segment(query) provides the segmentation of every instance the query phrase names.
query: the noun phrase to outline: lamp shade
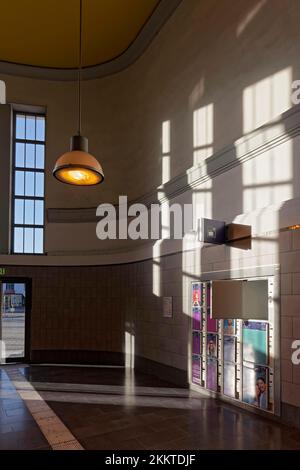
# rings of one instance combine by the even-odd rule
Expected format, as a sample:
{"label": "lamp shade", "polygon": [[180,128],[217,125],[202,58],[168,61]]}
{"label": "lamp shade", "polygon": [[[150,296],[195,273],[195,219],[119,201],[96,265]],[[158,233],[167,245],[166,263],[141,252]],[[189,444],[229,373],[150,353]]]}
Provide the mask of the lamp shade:
{"label": "lamp shade", "polygon": [[88,142],[86,138],[79,135],[71,137],[71,149],[60,157],[57,159],[53,172],[53,174],[58,180],[67,184],[83,186],[89,186],[101,183],[104,179],[104,174],[101,165],[95,157],[88,153]]}

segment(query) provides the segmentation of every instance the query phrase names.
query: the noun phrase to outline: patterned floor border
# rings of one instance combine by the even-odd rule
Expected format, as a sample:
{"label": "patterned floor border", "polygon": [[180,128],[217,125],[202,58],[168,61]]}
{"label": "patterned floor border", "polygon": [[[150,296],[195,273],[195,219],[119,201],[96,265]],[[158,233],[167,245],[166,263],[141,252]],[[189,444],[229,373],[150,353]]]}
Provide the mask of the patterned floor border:
{"label": "patterned floor border", "polygon": [[39,393],[35,389],[32,385],[18,369],[7,369],[7,374],[19,395],[24,402],[49,444],[53,450],[84,450],[79,442],[60,419],[53,411],[43,399]]}

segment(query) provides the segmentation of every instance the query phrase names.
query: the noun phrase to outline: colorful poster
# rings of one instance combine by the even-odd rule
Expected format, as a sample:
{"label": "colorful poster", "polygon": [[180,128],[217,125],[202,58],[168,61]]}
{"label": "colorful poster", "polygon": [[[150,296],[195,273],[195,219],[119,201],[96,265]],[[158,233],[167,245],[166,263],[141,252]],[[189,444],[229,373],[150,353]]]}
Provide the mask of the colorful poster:
{"label": "colorful poster", "polygon": [[213,391],[217,391],[217,381],[218,363],[217,358],[207,356],[207,373],[206,388]]}
{"label": "colorful poster", "polygon": [[223,385],[223,389],[224,395],[229,396],[227,397],[235,398],[235,393],[236,373],[236,368],[235,364],[231,363],[224,363],[223,372],[223,381],[224,379]]}
{"label": "colorful poster", "polygon": [[201,330],[202,328],[202,321],[201,309],[198,307],[193,307],[192,312],[192,329],[195,330]]}
{"label": "colorful poster", "polygon": [[217,320],[211,319],[209,314],[207,314],[207,331],[209,332],[216,333],[218,330],[218,325]]}
{"label": "colorful poster", "polygon": [[268,407],[268,368],[250,364],[248,365],[243,365],[243,400],[244,402],[258,407],[267,411]]}
{"label": "colorful poster", "polygon": [[200,306],[201,300],[201,284],[199,283],[193,283],[192,286],[192,298],[193,306]]}
{"label": "colorful poster", "polygon": [[192,353],[195,354],[201,354],[201,333],[197,331],[193,331],[192,338]]}
{"label": "colorful poster", "polygon": [[228,362],[235,363],[236,345],[236,338],[232,336],[230,336],[224,335],[223,340],[223,354],[224,362]]}
{"label": "colorful poster", "polygon": [[268,363],[267,331],[267,324],[262,322],[250,321],[243,321],[243,360],[245,361],[263,365]]}
{"label": "colorful poster", "polygon": [[192,358],[192,382],[199,385],[200,384],[201,386],[201,368],[202,370],[201,363],[201,357],[198,355],[193,355]]}
{"label": "colorful poster", "polygon": [[235,333],[235,320],[229,319],[225,319],[227,320],[224,320],[223,330],[225,335],[234,335]]}
{"label": "colorful poster", "polygon": [[208,333],[207,336],[207,358],[217,358],[217,335]]}

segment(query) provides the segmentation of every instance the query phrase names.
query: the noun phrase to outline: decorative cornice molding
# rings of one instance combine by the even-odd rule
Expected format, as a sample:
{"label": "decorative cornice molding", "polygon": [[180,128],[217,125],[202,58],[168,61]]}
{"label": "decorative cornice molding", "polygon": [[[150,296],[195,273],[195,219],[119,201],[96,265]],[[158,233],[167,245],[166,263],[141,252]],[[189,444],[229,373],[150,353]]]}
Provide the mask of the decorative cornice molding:
{"label": "decorative cornice molding", "polygon": [[[82,79],[86,80],[99,78],[119,72],[128,67],[140,57],[160,30],[183,0],[161,0],[148,20],[136,38],[126,50],[120,55],[112,60],[95,66],[87,67],[82,69]],[[8,62],[0,61],[0,73],[38,79],[62,81],[73,81],[77,79],[78,69],[64,69],[41,67],[26,65],[16,64]]]}
{"label": "decorative cornice molding", "polygon": [[[268,151],[300,135],[300,104],[292,108],[281,116],[281,118],[266,125],[244,136],[237,141],[208,158],[200,164],[192,167],[163,185],[133,201],[128,201],[128,205],[135,203],[142,203],[148,207],[152,204],[157,203],[161,204],[172,199],[185,192],[199,187],[200,185],[229,170],[263,154]],[[74,208],[70,209],[60,208],[47,208],[47,219],[48,223],[97,223],[96,211],[96,207],[89,208]],[[116,211],[118,214],[118,206],[116,205]],[[272,129],[272,137],[270,134]]]}

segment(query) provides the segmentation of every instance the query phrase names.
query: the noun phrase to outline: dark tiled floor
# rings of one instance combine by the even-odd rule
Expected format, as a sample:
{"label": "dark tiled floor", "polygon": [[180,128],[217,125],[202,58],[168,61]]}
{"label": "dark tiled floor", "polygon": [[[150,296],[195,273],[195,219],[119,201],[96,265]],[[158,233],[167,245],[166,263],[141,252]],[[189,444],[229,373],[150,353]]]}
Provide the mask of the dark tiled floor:
{"label": "dark tiled floor", "polygon": [[39,428],[11,383],[5,371],[0,369],[0,450],[9,450],[46,449],[50,448]]}
{"label": "dark tiled floor", "polygon": [[[44,367],[33,366],[25,369],[25,375],[85,449],[135,450],[140,449],[168,449],[172,450],[193,449],[300,449],[300,431],[277,423],[273,421],[241,410],[233,406],[190,392],[183,388],[175,388],[171,384],[143,374],[126,374],[123,369],[111,368],[90,368]],[[40,442],[41,437],[29,414],[16,397],[10,396],[8,402],[4,396],[1,411],[1,448],[12,448],[12,440],[15,435],[16,448],[23,448],[27,445],[31,448],[46,447]],[[0,385],[13,393],[13,389],[4,374]],[[27,426],[30,432],[26,433]]]}
{"label": "dark tiled floor", "polygon": [[126,374],[123,369],[95,368],[78,368],[32,367],[26,371],[29,380],[33,382],[43,397],[83,446],[87,449],[241,449],[300,449],[300,431],[250,413],[216,400],[205,397],[182,388],[176,388],[172,385],[154,377],[142,374]]}

